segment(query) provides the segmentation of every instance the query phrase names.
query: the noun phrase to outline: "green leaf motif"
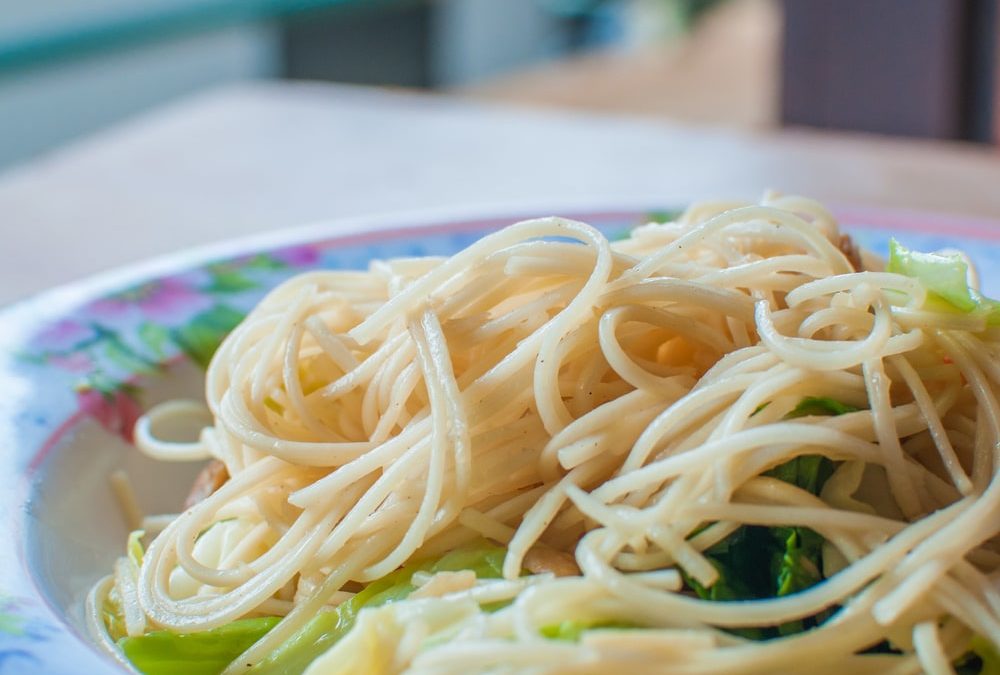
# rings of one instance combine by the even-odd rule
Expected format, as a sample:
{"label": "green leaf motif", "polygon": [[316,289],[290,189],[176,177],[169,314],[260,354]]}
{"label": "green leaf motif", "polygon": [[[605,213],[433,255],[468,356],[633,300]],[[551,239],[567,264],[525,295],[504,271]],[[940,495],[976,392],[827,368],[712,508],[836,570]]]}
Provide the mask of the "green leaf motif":
{"label": "green leaf motif", "polygon": [[206,268],[212,279],[211,283],[203,289],[208,292],[222,294],[237,293],[257,287],[257,283],[243,274],[231,264],[215,264]]}
{"label": "green leaf motif", "polygon": [[286,263],[266,253],[258,253],[242,264],[243,267],[251,269],[268,270],[274,270],[283,269],[287,267]]}
{"label": "green leaf motif", "polygon": [[245,318],[242,313],[226,305],[215,305],[215,306],[193,317],[189,323],[170,332],[171,339],[180,347],[182,351],[200,366],[206,368],[223,339]]}
{"label": "green leaf motif", "polygon": [[138,335],[143,344],[148,347],[153,354],[158,359],[163,359],[166,355],[166,349],[170,341],[170,336],[168,330],[160,324],[148,321],[139,326]]}
{"label": "green leaf motif", "polygon": [[103,347],[104,357],[127,373],[153,374],[159,370],[158,364],[139,354],[114,334],[110,334],[106,337]]}
{"label": "green leaf motif", "polygon": [[137,393],[137,389],[132,385],[120,381],[112,377],[100,369],[96,369],[82,378],[76,386],[77,392],[85,392],[91,390],[97,391],[109,401],[113,399],[121,391],[132,394]]}
{"label": "green leaf motif", "polygon": [[11,612],[15,604],[15,600],[0,593],[0,634],[5,634],[15,636],[24,635],[23,618]]}
{"label": "green leaf motif", "polygon": [[662,223],[674,222],[682,216],[685,211],[682,209],[663,209],[649,212],[646,217],[647,222]]}
{"label": "green leaf motif", "polygon": [[6,612],[0,611],[0,634],[5,634],[13,636],[20,636],[24,634],[23,621],[21,617]]}
{"label": "green leaf motif", "polygon": [[13,356],[16,361],[23,363],[35,365],[42,365],[46,363],[50,357],[58,355],[57,353],[51,352],[40,352],[36,353],[25,350],[18,350],[13,352]]}

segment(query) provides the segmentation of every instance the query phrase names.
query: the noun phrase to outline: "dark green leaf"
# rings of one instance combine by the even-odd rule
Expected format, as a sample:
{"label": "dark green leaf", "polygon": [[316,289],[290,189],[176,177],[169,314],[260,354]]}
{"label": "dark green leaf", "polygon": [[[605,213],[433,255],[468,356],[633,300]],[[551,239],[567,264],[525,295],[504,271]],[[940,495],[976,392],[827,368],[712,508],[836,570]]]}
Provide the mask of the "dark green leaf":
{"label": "dark green leaf", "polygon": [[815,495],[819,494],[823,486],[835,470],[835,463],[824,456],[816,455],[801,455],[779,465],[764,473],[764,475],[778,479],[801,488]]}
{"label": "dark green leaf", "polygon": [[894,654],[898,655],[904,653],[895,647],[887,640],[884,640],[860,652],[862,654]]}
{"label": "dark green leaf", "polygon": [[[685,574],[684,579],[688,587],[703,599],[713,601],[734,601],[758,599],[773,597],[774,577],[771,571],[771,559],[780,552],[768,528],[744,525],[728,537],[704,552],[709,561],[719,571],[719,579],[708,589]],[[730,632],[749,639],[760,640],[774,636],[773,628],[734,628]]]}
{"label": "dark green leaf", "polygon": [[858,408],[827,397],[804,397],[793,410],[786,415],[786,419],[793,419],[806,416],[835,416],[858,411]]}
{"label": "dark green leaf", "polygon": [[[714,601],[733,601],[774,598],[805,590],[822,581],[822,536],[807,528],[744,526],[703,553],[719,573],[719,578],[709,589],[684,574],[685,584],[702,599]],[[835,468],[833,462],[823,456],[806,455],[797,457],[770,470],[767,474],[818,495]],[[816,616],[775,626],[732,630],[734,634],[758,640],[797,633],[817,625],[827,618],[827,612]]]}
{"label": "dark green leaf", "polygon": [[[777,581],[776,596],[781,597],[805,590],[820,582],[823,578],[820,567],[821,561],[823,538],[812,530],[807,528],[795,527],[791,528],[773,528],[773,535],[780,537],[782,533],[787,532],[783,553],[777,558],[775,576]],[[809,618],[785,623],[778,627],[779,635],[788,635],[798,633],[818,623],[822,620]]]}
{"label": "dark green leaf", "polygon": [[[779,479],[818,495],[826,481],[836,469],[835,463],[825,457],[817,455],[803,455],[788,461],[768,471],[765,475]],[[799,403],[785,418],[792,419],[808,416],[835,416],[858,411],[856,407],[838,401],[828,397],[805,397]]]}

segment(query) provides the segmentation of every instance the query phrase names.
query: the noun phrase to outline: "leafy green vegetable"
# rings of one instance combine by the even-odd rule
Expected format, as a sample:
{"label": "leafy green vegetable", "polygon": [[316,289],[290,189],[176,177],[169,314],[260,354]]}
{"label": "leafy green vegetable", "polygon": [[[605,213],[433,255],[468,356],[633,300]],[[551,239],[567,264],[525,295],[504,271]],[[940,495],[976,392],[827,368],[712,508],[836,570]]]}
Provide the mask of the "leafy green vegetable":
{"label": "leafy green vegetable", "polygon": [[996,645],[991,644],[987,638],[977,635],[971,640],[970,650],[960,661],[955,664],[955,668],[958,675],[1000,675],[1000,653]]}
{"label": "leafy green vegetable", "polygon": [[823,538],[808,528],[773,528],[781,532],[787,529],[788,535],[785,541],[785,549],[775,574],[777,581],[776,595],[780,597],[804,590],[816,584],[823,578],[816,561],[820,559]]}
{"label": "leafy green vegetable", "polygon": [[919,279],[926,288],[961,311],[970,312],[978,308],[978,302],[972,295],[968,286],[968,265],[960,256],[914,251],[903,246],[896,239],[891,239],[889,245],[889,258],[886,269],[888,272],[897,273]]}
{"label": "leafy green vegetable", "polygon": [[[101,614],[109,635],[113,641],[117,641],[127,636],[123,610],[119,595],[114,585],[104,598],[101,607]],[[126,545],[126,556],[137,571],[142,563],[144,552],[141,540],[145,533],[143,530],[136,530],[129,533]]]}
{"label": "leafy green vegetable", "polygon": [[[379,606],[405,599],[415,588],[410,581],[414,573],[471,570],[480,578],[500,578],[506,549],[484,543],[473,547],[459,549],[438,559],[414,563],[369,584],[360,592],[334,609],[321,612],[296,634],[248,672],[273,674],[277,673],[298,674],[349,631],[362,608]],[[218,675],[229,663],[266,634],[281,619],[273,617],[239,620],[213,630],[189,634],[178,634],[168,631],[156,631],[137,637],[126,637],[121,610],[116,598],[110,593],[103,608],[105,620],[112,638],[118,641],[128,659],[145,675],[164,675],[178,673],[189,675]],[[127,547],[129,558],[140,565],[142,557],[141,530],[130,535]]]}
{"label": "leafy green vegetable", "polygon": [[[715,601],[734,601],[780,597],[807,589],[823,580],[821,569],[823,538],[811,529],[799,527],[776,527],[744,526],[704,552],[709,561],[719,571],[719,578],[710,588],[706,588],[685,574],[685,582],[700,598]],[[768,470],[765,475],[787,482],[817,496],[836,468],[834,462],[821,455],[801,455]],[[806,397],[787,415],[786,419],[815,415],[838,415],[856,411],[854,407],[826,397]],[[780,626],[732,630],[736,634],[752,639],[764,639],[801,632],[822,622],[827,617],[821,615],[787,623]]]}
{"label": "leafy green vegetable", "polygon": [[826,457],[818,455],[801,455],[773,468],[765,473],[765,475],[790,483],[813,494],[818,495],[822,487],[835,470],[835,464]]}
{"label": "leafy green vegetable", "polygon": [[413,563],[370,584],[354,596],[334,609],[319,614],[265,659],[247,672],[257,675],[292,675],[303,672],[313,660],[328,649],[347,633],[354,624],[362,608],[379,606],[405,599],[415,588],[411,583],[412,575],[418,571],[431,572],[473,570],[478,578],[501,578],[505,549],[484,543],[473,548],[465,548],[448,553],[438,560]]}
{"label": "leafy green vegetable", "polygon": [[101,610],[101,615],[110,637],[113,641],[117,641],[127,636],[127,631],[125,626],[124,615],[118,595],[113,588],[105,597],[102,603]]}
{"label": "leafy green vegetable", "polygon": [[[783,542],[783,551],[772,557],[771,570],[776,582],[775,595],[779,597],[805,590],[820,582],[823,578],[821,570],[823,538],[812,529],[800,527],[770,527],[772,537]],[[770,470],[765,474],[789,483],[818,496],[826,482],[836,469],[835,463],[826,457],[818,455],[801,455]],[[857,411],[856,407],[825,397],[806,397],[785,417],[790,418],[814,415],[839,415]],[[778,633],[783,636],[796,633],[823,622],[825,615],[807,619],[792,621],[778,626]]]}
{"label": "leafy green vegetable", "polygon": [[980,312],[986,315],[987,321],[990,325],[1000,324],[1000,302],[986,297],[968,286],[968,265],[960,256],[951,254],[916,252],[903,246],[892,238],[889,245],[890,254],[886,269],[890,272],[902,274],[919,280],[929,292],[928,305],[942,304],[951,309],[966,313]]}
{"label": "leafy green vegetable", "polygon": [[743,526],[704,552],[708,559],[719,572],[719,579],[710,587],[706,588],[692,578],[685,578],[688,584],[700,598],[715,601],[730,601],[774,597],[774,578],[771,572],[771,559],[777,550],[768,527]]}
{"label": "leafy green vegetable", "polygon": [[229,663],[262,637],[280,621],[280,617],[264,617],[239,620],[212,630],[189,634],[177,634],[170,631],[156,631],[137,637],[125,637],[118,642],[125,655],[143,675],[175,675],[180,672],[189,675],[218,675]]}
{"label": "leafy green vegetable", "polygon": [[[719,573],[719,578],[710,588],[706,588],[685,574],[686,583],[700,598],[713,601],[735,601],[774,598],[805,590],[822,580],[821,557],[822,537],[808,528],[744,526],[705,552],[706,557]],[[746,638],[758,640],[797,633],[817,625],[823,616],[794,621],[775,627],[733,629],[731,632]]]}
{"label": "leafy green vegetable", "polygon": [[127,540],[126,551],[127,556],[137,569],[141,567],[144,555],[144,550],[141,541],[145,534],[145,530],[134,530],[129,535]]}
{"label": "leafy green vegetable", "polygon": [[[832,461],[822,455],[803,455],[794,458],[766,472],[765,475],[785,481],[818,496],[826,481],[833,473],[836,467]],[[857,411],[860,409],[828,397],[804,397],[784,419],[793,419],[808,416],[836,416]]]}
{"label": "leafy green vegetable", "polygon": [[572,620],[566,620],[557,624],[541,627],[540,632],[544,637],[555,640],[578,642],[586,631],[605,628],[624,629],[638,628],[636,624],[620,621],[596,621],[592,622]]}
{"label": "leafy green vegetable", "polygon": [[808,416],[836,416],[852,412],[857,412],[859,408],[836,400],[828,397],[804,397],[796,406],[795,408],[786,415],[786,419],[793,419]]}
{"label": "leafy green vegetable", "polygon": [[[777,538],[787,533],[784,544],[784,553],[772,558],[772,569],[777,585],[775,595],[781,597],[805,590],[822,581],[823,577],[821,569],[823,538],[814,531],[808,528],[795,527],[789,528],[780,527],[772,529],[772,535]],[[821,623],[826,617],[825,612],[815,617],[790,621],[777,626],[779,635],[789,635],[801,632]]]}

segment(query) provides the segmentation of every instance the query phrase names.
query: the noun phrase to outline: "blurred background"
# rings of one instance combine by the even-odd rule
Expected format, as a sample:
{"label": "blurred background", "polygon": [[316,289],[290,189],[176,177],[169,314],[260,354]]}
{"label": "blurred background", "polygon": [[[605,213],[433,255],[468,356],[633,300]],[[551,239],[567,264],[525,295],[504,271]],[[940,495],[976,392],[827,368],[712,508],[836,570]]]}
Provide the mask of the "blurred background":
{"label": "blurred background", "polygon": [[60,145],[186,95],[219,85],[265,79],[315,80],[434,90],[479,100],[641,115],[689,123],[755,130],[802,126],[995,144],[1000,138],[1000,13],[995,0],[504,0],[0,0],[0,170],[38,156]]}

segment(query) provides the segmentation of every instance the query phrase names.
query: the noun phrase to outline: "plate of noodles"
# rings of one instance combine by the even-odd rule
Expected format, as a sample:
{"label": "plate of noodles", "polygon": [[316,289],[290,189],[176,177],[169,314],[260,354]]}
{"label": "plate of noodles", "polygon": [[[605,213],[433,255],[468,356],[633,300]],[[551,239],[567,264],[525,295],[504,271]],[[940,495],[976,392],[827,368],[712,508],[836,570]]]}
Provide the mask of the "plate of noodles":
{"label": "plate of noodles", "polygon": [[0,629],[0,673],[261,675],[367,673],[1000,673],[1000,301],[1000,224],[916,213],[825,207],[806,198],[768,194],[758,203],[699,203],[675,212],[637,207],[524,219],[525,213],[367,220],[249,240],[158,261],[47,293],[0,313]]}

